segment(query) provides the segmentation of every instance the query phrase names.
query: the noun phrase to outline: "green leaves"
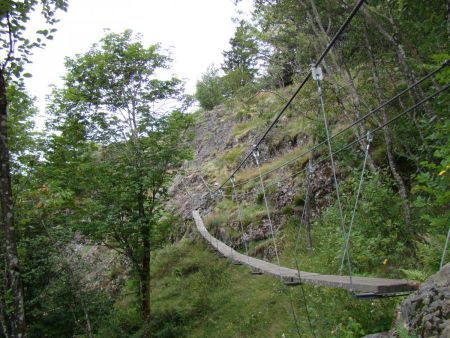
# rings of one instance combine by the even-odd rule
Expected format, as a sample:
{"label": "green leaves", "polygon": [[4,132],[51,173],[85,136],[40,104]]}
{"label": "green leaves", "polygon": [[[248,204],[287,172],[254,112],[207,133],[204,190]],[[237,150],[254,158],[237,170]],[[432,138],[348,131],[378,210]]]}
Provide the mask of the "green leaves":
{"label": "green leaves", "polygon": [[[182,107],[182,83],[178,78],[161,79],[156,76],[161,70],[170,67],[170,58],[161,51],[159,45],[143,46],[139,36],[134,36],[130,30],[120,34],[109,33],[86,53],[66,60],[67,73],[64,88],[54,90],[49,110],[53,116],[48,126],[56,132],[48,146],[47,159],[47,179],[55,185],[50,188],[58,188],[69,193],[61,196],[61,207],[54,211],[54,220],[86,234],[91,238],[106,243],[128,257],[132,264],[133,271],[140,279],[141,285],[148,284],[150,250],[164,244],[170,235],[173,218],[164,211],[163,205],[171,179],[183,161],[190,158],[190,152],[186,143],[188,139],[187,129],[191,123],[191,118],[175,108]],[[143,301],[149,296],[141,290]]]}
{"label": "green leaves", "polygon": [[107,34],[98,44],[93,45],[89,52],[72,59],[66,59],[66,65],[68,72],[66,79],[66,86],[59,94],[63,102],[70,102],[72,112],[77,110],[89,124],[97,126],[96,132],[88,135],[107,144],[111,138],[124,140],[142,133],[145,135],[151,129],[154,118],[167,112],[160,109],[154,110],[154,108],[162,105],[160,101],[167,100],[174,100],[181,98],[182,82],[175,77],[165,80],[158,79],[155,75],[156,71],[167,68],[171,59],[160,51],[159,45],[144,47],[140,41],[139,35],[135,36],[129,30],[120,34],[112,33]]}
{"label": "green leaves", "polygon": [[[30,57],[33,49],[45,46],[41,38],[38,36],[34,42],[25,37],[25,31],[27,22],[29,21],[31,12],[39,8],[46,21],[46,24],[50,26],[56,23],[55,14],[57,10],[67,10],[67,0],[53,0],[39,1],[35,0],[27,1],[14,1],[8,0],[1,3],[0,8],[0,45],[2,49],[9,52],[5,53],[4,59],[0,60],[0,68],[4,70],[7,78],[13,77],[20,81],[22,76],[29,77],[28,73],[22,74],[24,64],[31,62]],[[43,29],[36,31],[37,35],[41,35],[49,40],[53,39],[52,33],[57,30],[54,28]]]}
{"label": "green leaves", "polygon": [[224,59],[224,63],[221,68],[227,73],[239,71],[242,75],[239,82],[241,86],[253,80],[257,72],[256,63],[257,63],[258,47],[253,29],[249,24],[242,20],[236,30],[233,38],[230,39],[231,50],[223,52]]}

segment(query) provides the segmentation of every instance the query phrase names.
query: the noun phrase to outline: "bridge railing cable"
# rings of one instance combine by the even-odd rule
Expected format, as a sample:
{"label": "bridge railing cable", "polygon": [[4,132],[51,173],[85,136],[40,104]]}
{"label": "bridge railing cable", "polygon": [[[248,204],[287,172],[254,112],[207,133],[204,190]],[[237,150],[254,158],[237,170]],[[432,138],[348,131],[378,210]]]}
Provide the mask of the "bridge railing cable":
{"label": "bridge railing cable", "polygon": [[[304,224],[305,219],[307,210],[310,206],[305,203],[302,213],[298,230],[296,235],[294,249],[294,264],[298,274],[301,291],[302,297],[305,307],[306,314],[310,330],[313,336],[316,337],[316,333],[310,317],[308,302],[305,291],[303,285],[301,274],[300,265],[297,256],[298,254],[299,242],[301,235],[302,224]],[[306,187],[305,201],[308,201],[309,194],[310,188],[310,181],[313,169],[312,165],[308,167],[308,174],[307,178]]]}
{"label": "bridge railing cable", "polygon": [[[322,73],[320,69],[314,66],[312,69],[317,85],[317,90],[320,102],[320,110],[321,110],[326,134],[327,144],[332,171],[337,203],[339,212],[339,218],[341,230],[344,242],[345,243],[347,232],[345,226],[341,200],[340,197],[340,191],[336,171],[330,136],[330,131],[328,126],[327,117],[324,106],[324,100],[320,82],[322,78]],[[348,254],[343,256],[347,257],[348,267],[348,271],[350,279],[350,284],[352,289],[352,275],[351,262]]]}
{"label": "bridge railing cable", "polygon": [[[359,0],[344,22],[331,40],[318,59],[314,64],[317,68],[320,64],[327,55],[331,49],[335,44],[341,35],[350,23],[363,4],[365,0]],[[311,69],[302,81],[297,89],[272,122],[258,140],[255,145],[257,148],[261,144],[268,134],[278,122],[279,120],[292,103],[293,101],[311,77]],[[250,150],[228,178],[221,184],[217,190],[223,187],[239,170],[247,161],[251,157],[253,152],[252,148]]]}
{"label": "bridge railing cable", "polygon": [[[443,64],[414,83],[398,93],[374,109],[370,111],[364,115],[353,121],[348,125],[330,137],[330,141],[341,135],[350,129],[362,122],[363,122],[373,115],[380,111],[403,95],[408,92],[446,67],[450,65],[450,59],[444,62]],[[287,161],[272,169],[262,173],[262,176],[265,176],[278,170],[294,162],[308,154],[316,150],[327,143],[327,139],[322,140],[322,141],[306,150],[293,158]],[[236,183],[236,187],[242,186],[249,182],[258,178],[256,175],[255,177],[245,180],[245,181]]]}
{"label": "bridge railing cable", "polygon": [[349,242],[353,226],[358,205],[359,200],[361,193],[364,180],[364,175],[369,154],[370,147],[373,139],[373,135],[369,132],[367,135],[367,144],[365,152],[365,155],[361,172],[360,179],[356,195],[354,206],[352,211],[351,218],[348,230],[346,236],[344,246],[344,252],[341,261],[340,272],[341,276],[343,272],[345,256],[347,255],[347,258],[350,259],[349,252]]}
{"label": "bridge railing cable", "polygon": [[[400,113],[395,116],[383,124],[369,131],[373,136],[379,131],[412,111],[416,109],[425,103],[433,99],[450,88],[450,84],[448,84],[443,87],[432,94],[431,94],[407,109]],[[268,189],[280,183],[288,178],[292,178],[298,176],[309,169],[306,167],[302,169],[294,172],[280,179],[265,185],[265,189]],[[355,144],[361,142],[368,135],[364,135],[358,138],[357,138],[338,149],[332,152],[333,156],[338,154],[349,148]],[[329,155],[323,157],[315,163],[315,168],[322,164],[329,160]],[[296,157],[296,161],[303,156],[307,155],[310,152],[318,148],[313,147]],[[241,193],[241,196],[248,195],[252,195],[256,193],[254,191],[250,191]],[[244,184],[242,183],[235,183],[235,187],[241,186]],[[202,207],[207,201],[203,201],[198,207]],[[261,177],[266,175],[270,172],[264,172],[266,173],[261,173]],[[284,164],[286,165],[292,163],[292,162]]]}
{"label": "bridge railing cable", "polygon": [[[441,88],[402,112],[394,116],[394,117],[383,124],[369,131],[374,137],[377,132],[419,107],[425,103],[435,98],[435,97],[448,90],[450,86],[450,84],[447,84]],[[268,189],[278,184],[284,180],[288,178],[296,177],[302,173],[307,171],[307,167],[302,169],[294,172],[290,174],[272,182],[264,186]],[[333,151],[333,157],[349,148],[355,144],[360,142],[368,136],[364,135],[358,138],[357,138],[338,149]],[[315,146],[310,148],[296,157],[295,160],[297,160],[318,148]],[[313,167],[318,167],[319,165],[324,163],[329,160],[329,156],[327,155],[318,160]],[[241,193],[241,196],[255,194],[255,191],[250,191]],[[260,176],[264,176],[280,168],[275,169],[267,172],[262,172]],[[235,187],[239,187],[251,180],[239,183],[235,183]],[[293,162],[293,159],[284,164],[284,166],[289,164]],[[326,140],[320,143],[322,146]],[[259,179],[259,175],[255,177]],[[337,134],[333,136],[337,136],[339,133]]]}
{"label": "bridge railing cable", "polygon": [[[445,86],[426,97],[412,106],[400,113],[394,116],[394,117],[383,124],[369,131],[374,137],[376,133],[387,126],[393,123],[400,118],[404,116],[425,103],[435,98],[435,97],[449,89],[450,84],[445,85]],[[338,154],[349,148],[355,144],[358,143],[367,137],[367,135],[364,135],[358,138],[357,138],[338,149],[333,152],[333,156]],[[307,168],[303,168],[302,170],[297,171],[271,183],[266,185],[265,188],[268,189],[276,185],[287,178],[294,177],[299,175],[307,170]],[[322,164],[329,160],[329,156],[327,155],[319,159],[315,164],[315,168]],[[304,152],[303,156],[307,154],[309,152]],[[253,191],[249,193],[254,193]],[[235,185],[238,186],[238,184]]]}

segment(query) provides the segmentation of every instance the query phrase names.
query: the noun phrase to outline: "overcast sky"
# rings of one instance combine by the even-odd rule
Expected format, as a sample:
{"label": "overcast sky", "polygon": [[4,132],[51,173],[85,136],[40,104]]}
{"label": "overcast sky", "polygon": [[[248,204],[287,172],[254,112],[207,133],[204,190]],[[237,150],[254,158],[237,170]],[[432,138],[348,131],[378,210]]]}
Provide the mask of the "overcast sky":
{"label": "overcast sky", "polygon": [[[43,50],[36,50],[32,58],[33,64],[26,68],[34,76],[27,80],[27,87],[30,94],[37,97],[40,116],[38,124],[41,124],[45,106],[45,96],[50,93],[49,84],[60,85],[64,71],[64,57],[86,52],[92,44],[99,41],[104,34],[104,29],[108,28],[113,32],[121,32],[127,29],[142,33],[144,45],[161,43],[162,47],[170,49],[174,60],[172,70],[177,76],[186,80],[186,91],[192,94],[195,90],[195,83],[210,64],[220,65],[222,58],[222,51],[228,48],[228,42],[234,32],[235,25],[232,21],[238,10],[248,13],[251,8],[251,0],[243,1],[236,7],[233,0],[73,0],[69,0],[69,7],[67,13],[58,13],[59,23],[55,26],[58,30]],[[43,29],[42,24],[35,17],[29,24],[29,30]]]}

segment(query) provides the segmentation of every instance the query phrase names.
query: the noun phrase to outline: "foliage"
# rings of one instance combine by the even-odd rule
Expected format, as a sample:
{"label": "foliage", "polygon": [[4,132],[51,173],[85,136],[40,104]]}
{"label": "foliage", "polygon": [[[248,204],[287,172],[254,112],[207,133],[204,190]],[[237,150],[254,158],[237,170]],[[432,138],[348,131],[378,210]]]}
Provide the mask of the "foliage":
{"label": "foliage", "polygon": [[258,47],[257,44],[252,27],[248,23],[243,20],[241,20],[235,31],[233,38],[231,38],[229,42],[231,49],[223,52],[224,60],[222,67],[226,74],[232,84],[231,87],[237,88],[250,82],[254,79],[258,69],[256,68]]}
{"label": "foliage", "polygon": [[[202,245],[187,241],[183,241],[175,246],[171,245],[156,253],[153,259],[152,272],[155,277],[152,295],[152,301],[155,319],[152,323],[152,335],[159,337],[166,337],[176,334],[189,337],[209,337],[220,331],[222,337],[236,337],[295,336],[296,331],[289,302],[292,301],[298,318],[302,335],[309,337],[313,336],[307,320],[305,307],[300,288],[288,288],[269,276],[253,277],[245,267],[238,267],[219,259]],[[315,335],[326,337],[359,336],[364,333],[384,331],[390,325],[391,319],[389,311],[394,309],[395,300],[356,301],[346,291],[304,286]],[[123,320],[120,333],[112,333],[111,337],[138,335],[139,327],[127,326]],[[115,304],[115,313],[124,313],[134,306],[126,297]],[[106,327],[115,327],[117,322],[109,320],[101,331],[110,334],[111,330],[105,331]],[[130,313],[130,320],[134,317]]]}
{"label": "foliage", "polygon": [[[14,178],[20,180],[20,175],[25,174],[24,166],[31,163],[27,150],[31,151],[31,137],[23,132],[31,127],[29,119],[33,112],[33,108],[29,99],[23,91],[23,78],[32,76],[28,73],[24,73],[24,65],[30,62],[30,57],[34,48],[46,46],[39,37],[35,42],[25,38],[26,24],[30,17],[31,12],[39,8],[48,27],[56,23],[55,13],[59,10],[64,10],[68,7],[66,0],[20,1],[7,0],[0,3],[0,161],[0,209],[1,241],[0,252],[2,257],[1,261],[0,288],[0,336],[25,337],[25,324],[24,301],[17,238],[17,228],[14,217],[16,211],[13,198],[13,192],[18,193],[12,178],[12,171],[18,174]],[[36,33],[44,35],[48,39],[52,38],[48,30],[41,30]],[[13,154],[11,157],[9,131],[12,135]],[[11,106],[13,111],[12,120],[9,115]],[[9,100],[13,100],[13,104],[8,108]]]}
{"label": "foliage", "polygon": [[[19,256],[22,267],[29,337],[66,336],[129,337],[155,336],[232,337],[296,336],[292,313],[295,309],[303,336],[354,337],[389,329],[397,300],[357,301],[344,291],[312,286],[289,289],[270,276],[252,277],[244,267],[235,267],[219,259],[202,244],[189,240],[172,243],[178,226],[183,220],[165,208],[172,179],[182,164],[189,168],[191,133],[194,117],[185,113],[187,104],[181,80],[167,75],[172,60],[159,45],[144,46],[140,36],[129,31],[107,34],[87,52],[68,59],[64,86],[53,90],[49,106],[51,117],[46,135],[32,133],[33,101],[18,84],[8,83],[10,149],[19,235]],[[370,153],[373,165],[367,172],[349,243],[354,274],[424,279],[437,268],[449,218],[450,153],[448,111],[448,95],[444,95],[377,133]],[[210,178],[223,179],[296,89],[295,84],[321,52],[350,11],[349,4],[318,0],[257,0],[251,21],[240,21],[224,55],[223,73],[211,66],[197,83],[196,98],[205,111],[220,105],[230,113],[220,118],[230,123],[230,145],[221,144],[202,160],[202,170]],[[331,134],[335,134],[348,124],[447,59],[446,1],[382,1],[366,4],[324,61],[323,93]],[[261,171],[275,170],[265,178],[279,246],[282,265],[291,266],[294,250],[302,270],[336,274],[341,262],[343,241],[329,167],[320,165],[313,176],[312,251],[302,244],[306,233],[299,221],[305,202],[303,170],[308,158],[297,158],[306,148],[325,138],[322,116],[318,118],[318,100],[315,84],[310,81],[260,147],[266,158]],[[42,4],[48,25],[55,23],[53,12],[67,7],[66,1],[6,1],[0,5],[1,42],[7,79],[27,77],[24,68],[33,48],[45,45],[42,37],[35,42],[26,40],[23,33],[31,10]],[[116,296],[85,282],[83,257],[67,255],[77,232],[126,256],[130,269],[125,287]],[[397,114],[449,82],[448,68],[431,80],[333,140],[332,150],[340,149]],[[251,232],[267,217],[254,166],[246,165],[237,175],[239,190],[244,231]],[[336,155],[346,228],[350,221],[364,144],[357,144]],[[214,206],[204,222],[215,235],[236,239],[241,235],[228,226],[237,220],[237,204],[226,198]],[[251,252],[259,254],[272,244],[269,237],[249,242]],[[8,50],[10,31],[19,46],[13,56]],[[325,146],[311,156],[316,163],[327,155]],[[411,222],[405,222],[403,211],[406,202],[412,209]],[[11,290],[1,290],[4,303],[11,305]],[[51,40],[52,28],[37,33]],[[112,277],[126,272],[113,268],[107,273]],[[400,196],[399,180],[405,184],[405,196]],[[313,327],[314,335],[307,320],[306,303]],[[293,163],[280,170],[276,169],[287,161]],[[389,147],[385,146],[389,133],[392,141]]]}
{"label": "foliage", "polygon": [[[369,273],[384,274],[395,273],[395,267],[400,266],[404,268],[411,266],[415,262],[405,259],[406,252],[410,249],[414,239],[418,237],[416,230],[406,227],[401,216],[401,203],[399,199],[388,186],[379,184],[380,177],[376,175],[365,179],[362,193],[356,213],[351,235],[349,247],[353,269],[355,273]],[[340,229],[340,221],[338,207],[334,204],[324,210],[320,218],[315,223],[316,233],[314,241],[316,245],[315,249],[320,256],[320,260],[326,261],[329,270],[321,270],[325,272],[332,272],[339,267],[341,262],[343,240]],[[354,193],[357,182],[353,181],[346,181],[341,186],[342,195],[341,199],[344,210],[345,225],[348,229],[355,197]]]}
{"label": "foliage", "polygon": [[[434,130],[428,137],[427,141],[431,144],[431,148],[433,152],[433,159],[420,162],[424,170],[416,176],[416,183],[414,190],[417,195],[415,203],[416,207],[422,209],[422,219],[429,223],[434,231],[444,233],[448,226],[448,219],[450,219],[450,209],[449,211],[450,202],[450,141],[448,137],[450,130],[450,122],[447,118],[443,117],[438,119],[434,126]],[[423,212],[424,208],[428,212]]]}
{"label": "foliage", "polygon": [[[168,239],[175,218],[165,212],[163,203],[167,197],[167,189],[178,166],[191,155],[185,142],[190,138],[187,129],[191,122],[191,118],[175,108],[181,98],[181,81],[173,77],[167,80],[160,80],[156,75],[157,70],[169,68],[169,57],[161,53],[158,44],[145,48],[138,37],[133,37],[132,31],[126,31],[121,34],[109,33],[88,52],[73,59],[67,59],[66,66],[68,70],[63,88],[54,90],[51,111],[53,115],[50,126],[58,131],[50,144],[49,165],[52,171],[58,167],[58,182],[55,186],[66,191],[71,217],[64,219],[70,226],[103,243],[128,257],[132,265],[133,273],[140,278],[140,296],[144,320],[149,321],[150,251],[162,246]],[[171,104],[166,107],[164,103],[171,100]],[[85,210],[90,210],[88,217]]]}
{"label": "foliage", "polygon": [[25,170],[36,161],[36,146],[35,142],[36,136],[33,131],[34,127],[34,120],[37,111],[32,98],[26,93],[21,90],[15,85],[12,85],[7,88],[7,99],[10,103],[9,108],[9,123],[8,125],[9,145],[12,156],[12,161],[13,167],[12,169],[13,175]]}
{"label": "foliage", "polygon": [[196,84],[196,92],[195,97],[199,102],[201,107],[206,110],[212,110],[216,106],[224,102],[226,93],[224,88],[222,79],[218,73],[218,69],[216,69],[211,65],[206,72]]}
{"label": "foliage", "polygon": [[2,69],[2,77],[3,71],[7,71],[6,78],[15,78],[20,80],[23,77],[32,77],[31,73],[24,73],[24,65],[31,62],[32,49],[37,48],[41,48],[45,46],[45,39],[49,40],[53,39],[52,33],[56,32],[56,28],[50,28],[38,30],[36,41],[32,41],[26,37],[25,31],[27,22],[29,21],[31,13],[37,9],[41,9],[41,14],[48,26],[54,25],[58,21],[54,14],[59,10],[67,11],[68,3],[66,0],[19,1],[5,0],[0,5],[0,26],[1,30],[0,37],[0,45],[2,48],[1,60],[0,65]]}

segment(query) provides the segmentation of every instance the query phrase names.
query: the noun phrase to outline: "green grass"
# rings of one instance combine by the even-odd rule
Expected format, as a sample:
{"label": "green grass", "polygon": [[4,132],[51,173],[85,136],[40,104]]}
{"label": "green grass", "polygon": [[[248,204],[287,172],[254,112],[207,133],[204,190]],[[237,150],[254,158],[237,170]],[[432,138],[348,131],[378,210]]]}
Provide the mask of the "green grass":
{"label": "green grass", "polygon": [[248,226],[251,223],[257,223],[261,221],[265,216],[266,218],[266,210],[264,206],[259,204],[253,204],[244,205],[241,207],[241,211],[242,221],[244,226]]}
{"label": "green grass", "polygon": [[[218,257],[199,236],[194,240],[186,240],[154,252],[152,256],[151,270],[152,280],[151,285],[152,337],[262,337],[297,337],[296,328],[292,310],[295,312],[302,337],[313,337],[308,320],[305,304],[307,304],[310,318],[316,337],[360,337],[365,334],[383,331],[390,326],[395,305],[399,300],[357,300],[344,290],[308,285],[303,286],[304,294],[300,287],[287,287],[274,277],[265,275],[251,275],[247,267],[232,265],[229,260]],[[136,298],[131,291],[136,289],[137,285],[130,283],[123,291],[123,295],[115,304],[113,314],[100,332],[99,337],[141,337],[142,333],[137,308]],[[284,265],[290,255],[292,245],[281,245],[281,256]],[[317,268],[318,260],[309,262],[311,268]],[[301,251],[304,256],[302,264],[311,259]],[[291,241],[292,236],[284,236],[286,241]]]}
{"label": "green grass", "polygon": [[258,117],[252,117],[250,120],[237,124],[233,127],[232,132],[232,136],[236,137],[236,138],[240,139],[245,136],[251,131],[253,130],[257,130],[263,126],[265,122],[265,120]]}
{"label": "green grass", "polygon": [[225,162],[228,165],[234,165],[237,161],[238,159],[243,153],[246,149],[247,148],[243,145],[240,145],[227,151],[223,154],[221,156],[221,160]]}
{"label": "green grass", "polygon": [[[152,258],[152,326],[155,337],[283,337],[297,337],[297,331],[292,312],[295,311],[302,337],[313,337],[306,310],[306,303],[316,337],[360,337],[367,334],[385,331],[390,328],[395,307],[401,299],[358,300],[345,290],[309,285],[289,289],[276,278],[264,275],[260,276],[251,275],[246,267],[233,265],[227,260],[219,258],[194,231],[193,239],[184,241],[157,251]],[[393,217],[387,223],[383,211],[389,192],[380,191],[376,180],[365,183],[363,196],[361,201],[363,210],[359,211],[355,231],[360,236],[352,237],[352,258],[355,262],[355,273],[362,275],[370,273],[381,276],[393,274],[382,265],[385,258],[400,257],[399,252],[389,251],[378,244],[377,231],[388,231],[400,223]],[[301,270],[330,274],[338,273],[342,252],[342,240],[336,208],[333,204],[333,197],[329,196],[319,215],[314,220],[312,228],[313,254],[307,251],[304,228],[300,233],[299,245],[295,254]],[[229,116],[244,122],[236,123],[231,132],[232,136],[240,140],[255,130],[261,130],[274,115],[280,102],[274,94],[264,93],[254,97],[250,103],[239,102],[233,105]],[[294,254],[299,226],[300,210],[304,202],[304,186],[300,184],[292,205],[279,210],[272,210],[272,216],[287,219],[278,232],[277,239],[281,264],[287,267],[295,268]],[[313,117],[317,106],[316,96],[311,95],[312,99],[296,102],[280,123],[277,133],[266,140],[270,149],[275,150],[296,138],[311,134],[312,122],[300,115],[307,111]],[[235,240],[242,235],[228,225],[237,220],[237,206],[228,197],[219,201],[214,207],[214,211],[205,217],[205,225],[213,234],[220,229],[222,235]],[[249,146],[242,144],[234,148],[213,154],[201,168],[208,180],[222,181]],[[260,224],[267,215],[264,205],[259,200],[256,192],[254,198],[240,204],[244,227]],[[302,153],[311,145],[308,141],[285,154],[273,157],[260,167],[263,172],[272,170]],[[250,167],[239,172],[237,178],[238,184],[250,179],[255,179],[240,187],[240,191],[247,191],[259,185],[256,168]],[[344,177],[341,184],[345,214],[353,204],[354,181],[346,182]],[[271,237],[249,243],[249,253],[261,252],[272,244]],[[288,175],[303,169],[308,158],[302,157],[285,168],[282,173]],[[266,185],[280,178],[280,171],[265,177]],[[335,113],[332,104],[327,102],[330,120]],[[413,276],[415,270],[404,270],[403,274]],[[309,86],[304,89],[315,94],[315,86]],[[385,247],[390,248],[395,238],[391,238]],[[333,125],[335,132],[343,125]],[[304,179],[303,174],[293,182]],[[372,196],[381,196],[377,202]],[[268,196],[274,196],[268,189]]]}
{"label": "green grass", "polygon": [[[274,158],[269,161],[265,162],[261,164],[261,172],[264,173],[277,168],[285,163],[285,162],[292,161],[288,167],[295,168],[295,170],[299,170],[302,166],[307,157],[305,156],[295,159],[307,149],[308,145],[303,145],[305,146],[295,148],[292,151],[280,156]],[[258,176],[258,171],[252,166],[240,171],[236,177],[237,183],[242,183],[248,180],[252,180],[244,185],[244,189],[246,190],[260,183],[256,179]],[[280,174],[278,170],[272,174],[264,177],[266,180],[272,176]]]}
{"label": "green grass", "polygon": [[[164,314],[164,318],[173,320],[165,324],[170,328],[158,328],[166,332],[175,332],[181,337],[283,337],[293,337],[297,336],[292,314],[291,301],[297,316],[302,336],[312,337],[307,318],[304,300],[300,287],[290,288],[285,286],[276,278],[264,275],[260,276],[251,275],[247,267],[233,265],[227,260],[218,258],[215,253],[206,247],[203,242],[198,243],[186,241],[176,246],[171,246],[159,252],[153,259],[152,308],[155,315]],[[393,300],[371,301],[355,300],[347,291],[314,286],[305,285],[304,289],[313,326],[318,337],[358,337],[363,334],[385,329],[390,325],[390,312],[395,304]]]}

